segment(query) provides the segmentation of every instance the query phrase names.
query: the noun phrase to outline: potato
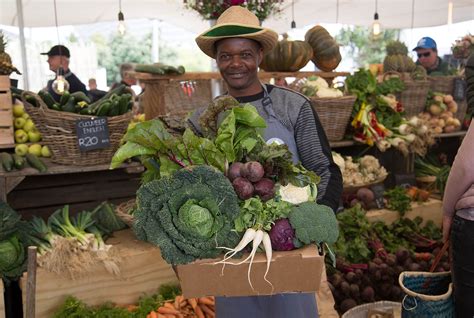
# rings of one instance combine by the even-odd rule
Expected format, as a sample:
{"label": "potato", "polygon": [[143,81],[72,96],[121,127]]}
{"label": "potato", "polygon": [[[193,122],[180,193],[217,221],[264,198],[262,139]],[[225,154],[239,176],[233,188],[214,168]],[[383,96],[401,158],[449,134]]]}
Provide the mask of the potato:
{"label": "potato", "polygon": [[444,132],[447,133],[451,133],[455,131],[456,129],[456,127],[452,125],[449,125],[444,127]]}
{"label": "potato", "polygon": [[439,105],[435,104],[433,104],[429,106],[429,110],[431,114],[436,116],[441,114],[442,110],[442,109]]}
{"label": "potato", "polygon": [[454,100],[447,104],[447,105],[449,112],[453,113],[453,114],[457,113],[458,109],[458,105]]}
{"label": "potato", "polygon": [[453,101],[453,97],[450,95],[445,95],[443,98],[443,102],[447,104]]}
{"label": "potato", "polygon": [[433,97],[433,99],[434,101],[442,103],[444,99],[443,96],[439,95],[437,95]]}

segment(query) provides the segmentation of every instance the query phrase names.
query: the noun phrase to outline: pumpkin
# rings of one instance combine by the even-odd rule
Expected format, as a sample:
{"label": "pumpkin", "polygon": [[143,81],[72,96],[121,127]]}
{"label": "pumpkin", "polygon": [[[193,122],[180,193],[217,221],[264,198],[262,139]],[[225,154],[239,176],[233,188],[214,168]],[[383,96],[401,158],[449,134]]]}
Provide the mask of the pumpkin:
{"label": "pumpkin", "polygon": [[305,41],[309,43],[313,50],[313,56],[312,60],[319,69],[323,71],[329,72],[335,69],[339,64],[341,60],[341,57],[338,44],[325,28],[319,25],[312,28],[306,32],[305,37]]}
{"label": "pumpkin", "polygon": [[274,72],[278,71],[283,72],[294,72],[299,70],[306,65],[313,55],[313,50],[309,44],[303,41],[291,41],[284,39],[278,42],[275,48],[264,56],[260,66],[261,69],[270,72]]}

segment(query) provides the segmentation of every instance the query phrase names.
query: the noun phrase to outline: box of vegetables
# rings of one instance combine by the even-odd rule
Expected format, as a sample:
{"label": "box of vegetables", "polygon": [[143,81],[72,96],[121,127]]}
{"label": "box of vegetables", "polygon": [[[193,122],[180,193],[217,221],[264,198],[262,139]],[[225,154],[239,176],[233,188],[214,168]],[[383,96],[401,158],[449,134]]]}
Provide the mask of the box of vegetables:
{"label": "box of vegetables", "polygon": [[286,145],[265,142],[261,134],[267,124],[251,104],[240,105],[233,97],[224,97],[214,101],[199,117],[201,136],[188,129],[181,135],[173,135],[167,132],[162,122],[157,119],[138,124],[125,134],[124,143],[114,155],[111,166],[116,167],[129,158],[139,155],[146,169],[143,175],[143,185],[138,189],[133,229],[138,238],[149,242],[159,247],[163,258],[169,263],[176,266],[184,296],[229,296],[311,291],[318,289],[324,264],[322,253],[325,243],[335,242],[338,236],[338,227],[335,215],[331,208],[316,203],[318,178],[314,172],[306,170],[300,163],[294,163]]}

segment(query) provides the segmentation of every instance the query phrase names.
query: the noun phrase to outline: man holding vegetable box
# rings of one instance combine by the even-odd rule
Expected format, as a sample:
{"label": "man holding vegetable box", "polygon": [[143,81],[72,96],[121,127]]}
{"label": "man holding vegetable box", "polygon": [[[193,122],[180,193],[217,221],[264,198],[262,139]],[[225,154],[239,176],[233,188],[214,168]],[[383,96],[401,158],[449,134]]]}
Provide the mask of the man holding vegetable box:
{"label": "man holding vegetable box", "polygon": [[[261,27],[258,18],[244,7],[232,6],[219,17],[215,26],[198,36],[196,41],[201,50],[215,60],[228,89],[228,94],[241,103],[249,103],[255,106],[261,116],[265,119],[267,126],[263,137],[270,142],[286,143],[293,156],[293,162],[301,162],[306,169],[311,170],[322,178],[318,186],[317,202],[330,207],[335,211],[338,207],[342,189],[342,177],[338,166],[333,162],[330,146],[318,117],[309,100],[304,96],[286,88],[261,83],[258,78],[258,67],[265,53],[269,52],[277,44],[278,36],[273,30]],[[266,296],[238,297],[216,297],[216,317],[231,318],[270,317],[274,318],[283,317],[302,318],[318,316],[315,294],[306,293],[295,293]],[[200,132],[199,118],[205,109],[200,109],[193,114],[189,121],[191,126],[196,132]]]}

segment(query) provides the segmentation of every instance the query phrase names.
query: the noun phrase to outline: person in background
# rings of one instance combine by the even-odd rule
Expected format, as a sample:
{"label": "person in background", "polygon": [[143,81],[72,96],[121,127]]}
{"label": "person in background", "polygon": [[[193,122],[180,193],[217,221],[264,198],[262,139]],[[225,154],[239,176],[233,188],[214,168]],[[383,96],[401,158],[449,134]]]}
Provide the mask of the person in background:
{"label": "person in background", "polygon": [[[68,48],[62,45],[55,45],[47,52],[41,53],[41,55],[47,55],[48,57],[47,61],[49,65],[50,70],[57,74],[61,71],[69,84],[69,92],[72,93],[79,91],[83,92],[87,95],[88,93],[86,87],[79,79],[69,68],[70,56],[70,52]],[[47,86],[47,90],[53,97],[56,101],[60,101],[60,95],[53,91],[52,86],[54,79],[48,81]]]}
{"label": "person in background", "polygon": [[[452,257],[452,265],[454,300],[456,317],[462,318],[467,317],[474,317],[474,195],[474,122],[471,121],[468,131],[459,149],[452,166],[447,182],[443,199],[443,238],[445,242],[450,237],[450,246]],[[467,99],[470,108],[474,107],[474,54],[471,55],[466,64]]]}
{"label": "person in background", "polygon": [[[265,53],[269,52],[278,42],[278,34],[272,30],[261,27],[258,18],[247,9],[239,6],[233,6],[222,13],[214,27],[197,37],[196,41],[201,50],[216,61],[220,73],[228,88],[228,94],[239,102],[252,104],[267,123],[264,133],[265,141],[275,137],[287,145],[293,156],[293,162],[301,162],[304,167],[317,173],[321,178],[318,188],[317,202],[330,207],[335,211],[338,207],[342,189],[342,175],[332,158],[330,146],[320,121],[309,100],[305,96],[286,88],[267,84],[263,85],[258,78],[258,67]],[[284,318],[295,318],[318,317],[318,310],[314,293],[296,293],[292,294],[278,294],[267,296],[235,297],[216,297],[216,317],[221,318]],[[199,118],[204,109],[196,110],[189,120],[190,127],[197,133],[201,132]]]}
{"label": "person in background", "polygon": [[111,88],[112,89],[116,88],[119,84],[123,84],[129,87],[133,85],[137,85],[137,80],[130,72],[134,72],[134,65],[130,63],[122,63],[120,67],[120,71],[121,81],[118,83],[114,83]]}
{"label": "person in background", "polygon": [[88,96],[91,100],[91,102],[97,101],[98,100],[107,94],[107,92],[102,90],[97,89],[97,83],[95,78],[90,78],[88,82],[89,86]]}
{"label": "person in background", "polygon": [[444,62],[438,55],[437,46],[436,42],[430,37],[423,37],[418,41],[417,46],[412,51],[416,51],[418,59],[416,63],[422,66],[426,69],[428,75],[449,75],[449,67],[448,63]]}

